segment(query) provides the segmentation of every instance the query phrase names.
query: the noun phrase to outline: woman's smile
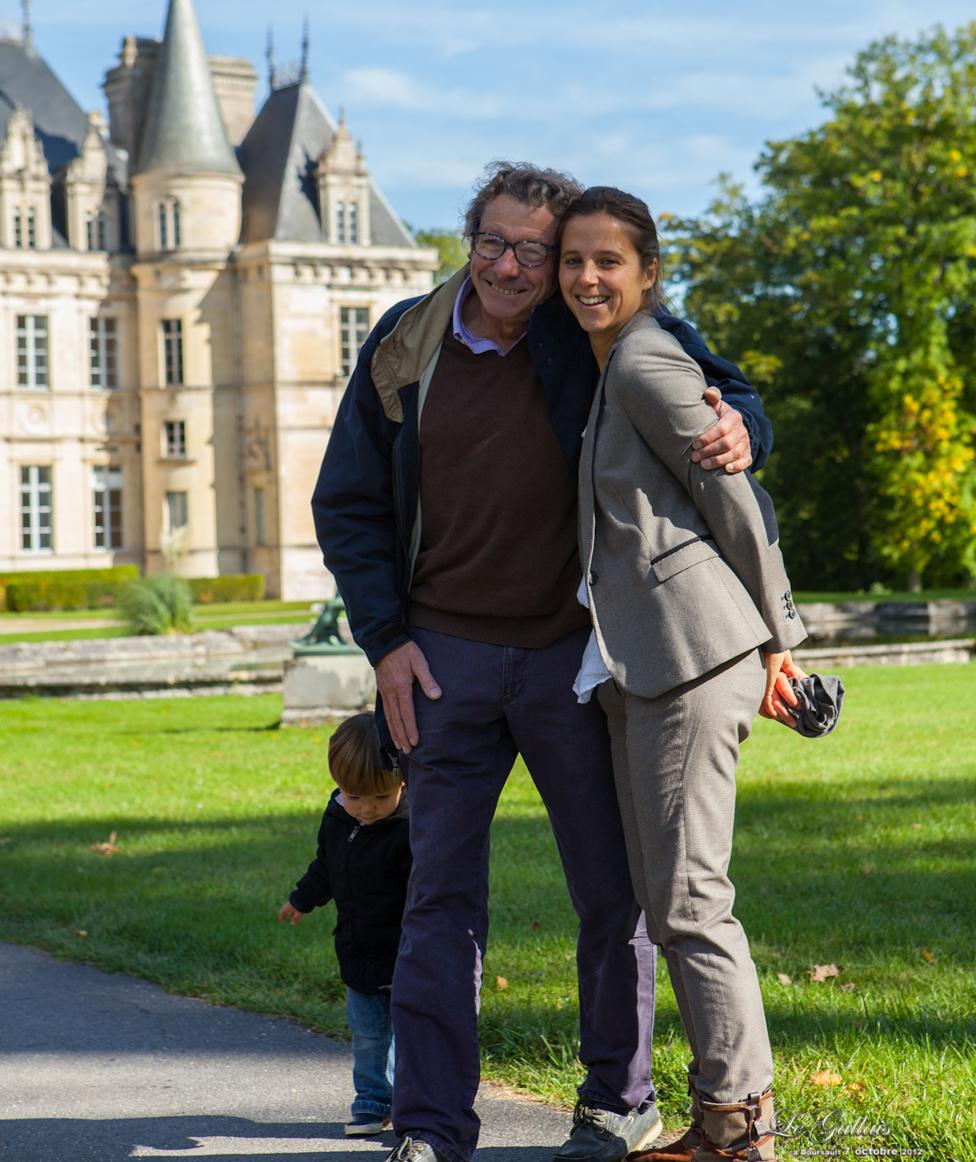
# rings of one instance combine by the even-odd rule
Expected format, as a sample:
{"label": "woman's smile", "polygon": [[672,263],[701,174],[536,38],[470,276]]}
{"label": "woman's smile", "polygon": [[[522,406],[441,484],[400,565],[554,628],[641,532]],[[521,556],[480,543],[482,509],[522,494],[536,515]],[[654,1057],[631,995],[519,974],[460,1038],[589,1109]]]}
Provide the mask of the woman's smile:
{"label": "woman's smile", "polygon": [[562,236],[559,275],[560,288],[567,304],[581,326],[590,336],[597,358],[602,360],[622,328],[644,304],[646,292],[653,285],[656,272],[656,261],[644,268],[630,228],[609,214],[600,212],[572,218],[567,222]]}

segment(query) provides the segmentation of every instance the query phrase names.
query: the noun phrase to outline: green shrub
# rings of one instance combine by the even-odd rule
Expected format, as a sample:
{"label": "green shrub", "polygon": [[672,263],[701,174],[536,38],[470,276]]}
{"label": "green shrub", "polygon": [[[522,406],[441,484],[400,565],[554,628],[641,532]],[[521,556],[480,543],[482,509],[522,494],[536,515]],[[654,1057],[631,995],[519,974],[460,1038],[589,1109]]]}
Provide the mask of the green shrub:
{"label": "green shrub", "polygon": [[121,590],[140,576],[136,565],[123,565],[101,570],[44,570],[9,573],[0,578],[0,606],[16,612],[90,609],[114,604]]}
{"label": "green shrub", "polygon": [[200,604],[209,604],[219,602],[246,601],[258,601],[264,597],[265,587],[264,577],[259,574],[238,574],[236,575],[225,575],[213,578],[193,578],[189,580],[194,602]]}
{"label": "green shrub", "polygon": [[118,605],[133,631],[141,635],[155,635],[184,632],[191,628],[192,599],[190,586],[185,580],[167,575],[160,575],[132,582],[121,593]]}

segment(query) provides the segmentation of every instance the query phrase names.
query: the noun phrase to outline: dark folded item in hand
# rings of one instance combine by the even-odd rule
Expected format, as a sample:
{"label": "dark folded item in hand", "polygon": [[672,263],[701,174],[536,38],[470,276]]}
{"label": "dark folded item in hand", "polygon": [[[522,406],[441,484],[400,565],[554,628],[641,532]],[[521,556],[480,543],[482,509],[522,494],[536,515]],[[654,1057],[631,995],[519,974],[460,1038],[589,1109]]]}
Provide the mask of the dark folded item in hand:
{"label": "dark folded item in hand", "polygon": [[794,677],[788,679],[799,702],[798,706],[789,710],[796,720],[796,731],[806,737],[819,737],[830,733],[836,726],[840,715],[844,694],[844,687],[839,677],[831,675],[822,676],[813,674],[801,680]]}

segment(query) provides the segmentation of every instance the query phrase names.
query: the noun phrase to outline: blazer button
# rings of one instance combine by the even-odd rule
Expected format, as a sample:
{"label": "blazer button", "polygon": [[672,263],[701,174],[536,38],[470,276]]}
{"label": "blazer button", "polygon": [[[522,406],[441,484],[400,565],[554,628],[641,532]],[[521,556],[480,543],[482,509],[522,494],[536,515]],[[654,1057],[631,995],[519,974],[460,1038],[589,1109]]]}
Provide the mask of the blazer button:
{"label": "blazer button", "polygon": [[596,584],[598,580],[598,576],[595,571],[591,570],[588,575],[588,582],[591,586]]}

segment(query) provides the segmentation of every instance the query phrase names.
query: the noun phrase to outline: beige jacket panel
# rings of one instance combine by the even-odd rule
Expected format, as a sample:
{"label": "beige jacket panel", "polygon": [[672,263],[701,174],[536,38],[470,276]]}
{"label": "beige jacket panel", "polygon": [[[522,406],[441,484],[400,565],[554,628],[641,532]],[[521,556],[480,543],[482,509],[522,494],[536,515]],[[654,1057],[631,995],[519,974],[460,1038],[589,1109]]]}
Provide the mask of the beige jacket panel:
{"label": "beige jacket panel", "polygon": [[628,323],[614,347],[597,390],[586,431],[580,465],[580,522],[581,556],[597,640],[610,673],[627,692],[651,699],[760,645],[771,651],[792,648],[807,636],[793,603],[779,547],[775,515],[770,499],[748,472],[734,475],[702,469],[690,460],[691,443],[714,422],[714,412],[702,399],[705,383],[698,366],[650,315],[640,314]]}

